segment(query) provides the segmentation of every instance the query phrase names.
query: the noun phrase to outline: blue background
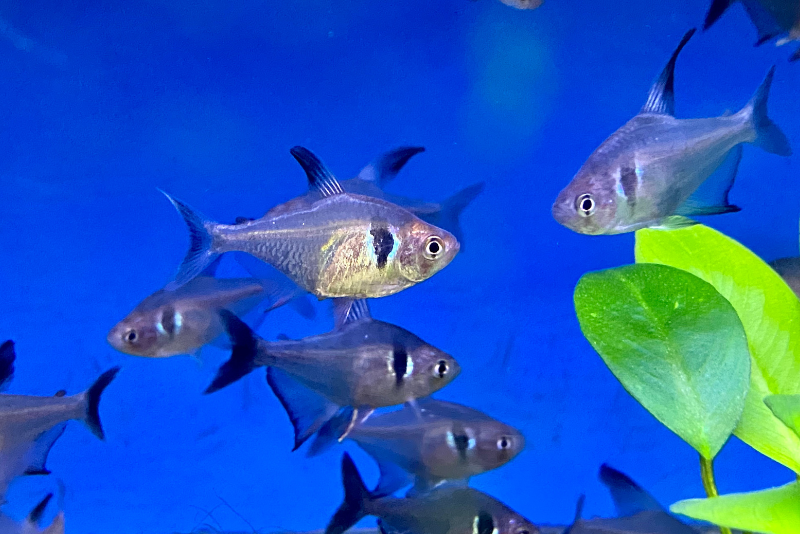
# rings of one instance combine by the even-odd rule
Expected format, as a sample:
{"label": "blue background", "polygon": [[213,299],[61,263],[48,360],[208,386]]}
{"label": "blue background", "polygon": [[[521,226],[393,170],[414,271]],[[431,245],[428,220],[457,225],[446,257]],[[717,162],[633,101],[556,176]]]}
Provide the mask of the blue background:
{"label": "blue background", "polygon": [[[551,202],[595,147],[642,106],[651,83],[686,30],[703,22],[707,1],[548,1],[538,11],[518,11],[493,0],[357,0],[73,2],[0,2],[0,128],[2,204],[0,211],[0,338],[17,340],[18,365],[11,392],[48,395],[62,388],[80,392],[111,364],[124,366],[100,404],[108,441],[102,442],[74,422],[52,452],[48,466],[63,483],[69,533],[191,531],[212,508],[218,525],[230,531],[251,529],[223,500],[259,530],[322,528],[340,501],[339,449],[312,460],[290,452],[292,435],[288,419],[258,373],[213,396],[200,395],[226,354],[214,348],[204,350],[202,363],[188,357],[157,360],[124,356],[105,344],[106,332],[145,296],[162,286],[174,273],[188,246],[185,225],[156,187],[165,189],[218,221],[259,213],[306,190],[305,176],[287,151],[296,144],[311,148],[339,177],[350,177],[380,153],[402,144],[425,146],[390,187],[391,192],[437,200],[482,179],[487,189],[463,215],[467,248],[446,270],[422,284],[372,304],[374,316],[403,326],[457,357],[465,370],[439,397],[470,404],[524,430],[529,447],[509,466],[473,479],[473,485],[498,497],[537,523],[569,522],[579,493],[587,492],[587,515],[611,515],[614,507],[595,475],[602,461],[626,471],[665,504],[702,494],[696,453],[657,422],[624,391],[580,333],[572,305],[572,289],[583,272],[632,262],[633,235],[593,238],[572,233],[550,218]],[[753,46],[757,33],[738,4],[709,31],[695,36],[677,62],[676,96],[678,117],[714,116],[743,107],[772,63],[779,64],[769,110],[800,153],[800,66],[785,61],[795,47]],[[747,146],[732,200],[745,211],[707,220],[768,259],[797,254],[798,156],[784,159]],[[718,483],[722,492],[754,489],[791,480],[787,471],[733,438],[718,458]],[[312,323],[283,308],[269,318],[260,333],[298,336],[327,331],[332,323],[324,302]],[[9,514],[24,514],[52,481],[37,479],[17,484]],[[373,464],[358,460],[366,476],[375,477]]]}

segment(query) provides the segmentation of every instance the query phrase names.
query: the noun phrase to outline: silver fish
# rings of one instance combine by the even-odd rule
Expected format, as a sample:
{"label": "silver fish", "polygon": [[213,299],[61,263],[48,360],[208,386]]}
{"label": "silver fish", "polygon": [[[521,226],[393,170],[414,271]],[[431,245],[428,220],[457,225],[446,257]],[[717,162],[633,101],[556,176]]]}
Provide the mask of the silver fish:
{"label": "silver fish", "polygon": [[350,456],[345,453],[342,462],[342,475],[345,494],[344,501],[328,524],[325,534],[342,534],[362,518],[369,515],[378,517],[380,529],[383,534],[540,534],[539,528],[522,516],[491,496],[469,487],[443,486],[423,495],[404,498],[376,497],[368,491]]}
{"label": "silver fish", "polygon": [[[356,427],[347,435],[378,462],[381,476],[373,495],[389,495],[414,481],[416,494],[428,491],[446,481],[458,481],[464,484],[472,476],[500,467],[512,459],[524,448],[525,439],[517,429],[500,422],[477,410],[457,404],[424,397],[400,410],[372,417]],[[319,435],[312,445],[312,450],[321,450]]]}
{"label": "silver fish", "polygon": [[[345,192],[384,200],[402,207],[429,224],[443,228],[453,234],[463,249],[464,243],[459,217],[461,213],[484,189],[485,182],[476,183],[461,190],[440,203],[424,201],[385,192],[384,188],[413,156],[424,151],[424,147],[400,147],[386,153],[362,169],[356,177],[338,181]],[[265,217],[273,217],[301,209],[306,209],[323,197],[313,185],[309,182],[309,191],[305,194],[274,207],[267,212]],[[239,224],[253,219],[238,218]]]}
{"label": "silver fish", "polygon": [[504,4],[518,9],[527,10],[531,10],[535,9],[539,7],[543,4],[543,0],[499,0]]}
{"label": "silver fish", "polygon": [[[792,41],[800,41],[800,0],[740,0],[758,33],[757,46],[782,35],[786,36],[778,41],[779,46]],[[706,17],[703,30],[708,30],[721,16],[728,8],[738,0],[713,0]],[[800,59],[800,47],[790,58],[790,62]]]}
{"label": "silver fish", "polygon": [[800,257],[790,257],[788,258],[781,258],[770,262],[770,266],[777,272],[795,293],[800,298]]}
{"label": "silver fish", "polygon": [[365,301],[336,301],[336,326],[331,332],[298,340],[267,341],[256,337],[247,326],[232,314],[223,311],[233,346],[231,358],[220,369],[206,393],[214,392],[237,380],[259,366],[268,366],[268,382],[288,413],[295,429],[295,450],[323,427],[341,440],[359,422],[367,418],[375,408],[395,405],[429,395],[447,385],[458,375],[460,368],[454,358],[398,326],[372,319]]}
{"label": "silver fish", "polygon": [[588,520],[580,519],[584,500],[583,496],[579,499],[574,522],[562,534],[699,534],[699,531],[682,522],[668,512],[648,493],[625,474],[605,464],[600,468],[600,478],[609,490],[617,510],[618,518],[595,518]]}
{"label": "silver fish", "polygon": [[39,524],[48,505],[54,494],[48,494],[29,514],[23,521],[18,522],[0,512],[0,533],[5,534],[64,534],[65,530],[64,523],[64,515],[63,511],[58,513],[49,526],[40,530]]}
{"label": "silver fish", "polygon": [[743,143],[752,143],[769,152],[785,156],[791,155],[791,149],[785,136],[767,116],[767,99],[774,72],[773,66],[749,103],[740,111],[732,115],[699,119],[678,119],[674,117],[674,68],[678,54],[693,34],[692,29],[683,38],[651,91],[647,102],[639,114],[609,137],[587,160],[567,187],[561,191],[552,208],[552,214],[557,222],[579,233],[588,234],[616,234],[648,227],[676,227],[693,224],[686,216],[721,214],[740,210],[728,202],[728,193],[733,184]]}
{"label": "silver fish", "polygon": [[121,321],[110,330],[106,340],[112,347],[126,354],[148,357],[166,357],[183,354],[196,354],[201,347],[211,342],[225,331],[218,310],[225,309],[239,316],[246,314],[265,299],[273,309],[297,298],[299,289],[272,280],[249,278],[214,278],[207,269],[203,275],[198,276],[173,291],[162,289],[147,297],[139,304]]}
{"label": "silver fish", "polygon": [[[103,433],[99,418],[98,407],[101,393],[119,370],[115,368],[103,374],[88,391],[68,398],[61,391],[55,397],[38,397],[18,395],[0,394],[0,501],[2,501],[10,483],[18,476],[48,474],[45,464],[50,450],[55,441],[64,433],[68,419],[81,419],[99,437],[103,440]],[[9,340],[0,345],[0,387],[7,385],[13,377],[15,356],[13,341]]]}
{"label": "silver fish", "polygon": [[190,231],[191,245],[171,288],[185,284],[199,273],[219,254],[232,251],[246,252],[275,267],[303,288],[320,298],[339,297],[365,298],[391,295],[428,278],[449,264],[459,250],[459,243],[452,234],[423,221],[405,209],[383,200],[344,192],[340,184],[312,152],[296,146],[291,152],[303,167],[310,180],[323,197],[309,207],[236,225],[225,225],[207,221],[185,204],[167,196],[185,220]]}

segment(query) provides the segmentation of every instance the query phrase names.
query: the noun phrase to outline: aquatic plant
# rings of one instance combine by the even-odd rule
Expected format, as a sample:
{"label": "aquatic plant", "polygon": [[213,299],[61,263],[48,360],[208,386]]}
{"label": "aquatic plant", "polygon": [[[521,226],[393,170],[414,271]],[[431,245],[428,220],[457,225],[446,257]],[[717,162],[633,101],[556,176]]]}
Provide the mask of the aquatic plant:
{"label": "aquatic plant", "polygon": [[707,498],[681,501],[672,505],[671,511],[726,527],[781,534],[800,531],[800,482],[750,493],[718,496],[712,461],[732,433],[758,451],[800,474],[800,331],[800,301],[778,274],[744,245],[702,224],[670,231],[647,229],[636,232],[636,265],[585,274],[575,289],[575,308],[583,333],[624,387],[659,420],[698,451]]}

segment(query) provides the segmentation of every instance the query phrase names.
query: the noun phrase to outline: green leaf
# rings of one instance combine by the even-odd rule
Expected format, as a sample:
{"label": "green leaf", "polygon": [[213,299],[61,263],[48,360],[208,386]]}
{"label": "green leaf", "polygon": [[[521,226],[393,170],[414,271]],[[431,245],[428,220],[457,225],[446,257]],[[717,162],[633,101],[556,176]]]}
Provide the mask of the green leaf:
{"label": "green leaf", "polygon": [[771,534],[797,534],[800,530],[800,486],[796,481],[783,486],[749,493],[732,494],[706,499],[691,499],[677,502],[670,507],[671,512],[741,530]]}
{"label": "green leaf", "polygon": [[659,265],[632,265],[614,269],[586,274],[577,285],[574,298],[577,315],[584,334],[620,382],[649,412],[709,460],[716,455],[729,437],[741,415],[748,386],[750,360],[744,330],[734,309],[711,285],[681,270]]}
{"label": "green leaf", "polygon": [[762,400],[770,394],[800,394],[800,317],[800,301],[780,277],[756,255],[734,240],[708,227],[697,225],[687,228],[669,231],[641,230],[636,233],[636,261],[642,263],[660,263],[683,269],[711,283],[736,309],[746,332],[752,358],[750,387],[743,414],[734,434],[760,452],[800,474],[800,438],[775,417]]}
{"label": "green leaf", "polygon": [[796,434],[800,436],[800,395],[772,395],[765,398],[764,401],[774,415]]}

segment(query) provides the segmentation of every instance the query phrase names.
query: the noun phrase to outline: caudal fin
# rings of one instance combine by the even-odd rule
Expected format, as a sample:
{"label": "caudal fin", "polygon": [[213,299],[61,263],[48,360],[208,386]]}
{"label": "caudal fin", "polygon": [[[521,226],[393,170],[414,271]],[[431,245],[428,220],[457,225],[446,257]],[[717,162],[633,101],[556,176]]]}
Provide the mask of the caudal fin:
{"label": "caudal fin", "polygon": [[441,211],[439,217],[438,225],[452,233],[460,243],[462,252],[464,249],[464,242],[463,231],[460,224],[460,216],[464,209],[478,196],[482,193],[485,187],[485,182],[480,182],[465,188],[443,201]]}
{"label": "caudal fin", "polygon": [[190,247],[173,281],[165,287],[169,290],[173,290],[185,284],[199,274],[212,263],[219,253],[213,250],[213,237],[209,231],[209,227],[214,225],[186,204],[176,199],[162,191],[162,192],[173,205],[183,218],[188,228],[190,237]]}
{"label": "caudal fin", "polygon": [[768,152],[783,156],[790,156],[792,152],[788,139],[776,124],[768,117],[767,108],[768,97],[775,70],[773,65],[751,100],[743,111],[750,115],[752,124],[756,134],[756,138],[753,143]]}
{"label": "caudal fin", "polygon": [[255,360],[258,348],[258,339],[248,325],[228,310],[223,309],[219,312],[232,346],[230,359],[221,366],[212,382],[206,390],[205,394],[213,393],[227,386],[245,376],[256,367]]}
{"label": "caudal fin", "polygon": [[367,515],[364,509],[365,505],[370,499],[370,494],[349,454],[344,453],[341,466],[344,491],[344,501],[334,514],[325,530],[325,534],[342,534]]}
{"label": "caudal fin", "polygon": [[102,374],[90,388],[85,393],[87,405],[85,419],[85,423],[89,428],[99,439],[104,440],[105,436],[101,423],[99,413],[99,408],[100,398],[103,392],[116,376],[121,367],[115,367]]}

